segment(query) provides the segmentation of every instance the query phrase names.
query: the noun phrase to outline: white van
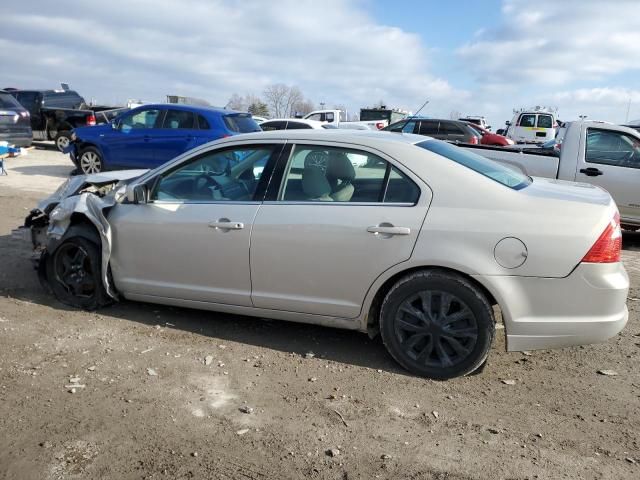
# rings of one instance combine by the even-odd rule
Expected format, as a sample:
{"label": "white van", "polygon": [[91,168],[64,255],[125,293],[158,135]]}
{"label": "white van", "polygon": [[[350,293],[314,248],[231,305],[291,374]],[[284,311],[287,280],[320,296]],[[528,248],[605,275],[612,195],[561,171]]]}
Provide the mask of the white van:
{"label": "white van", "polygon": [[544,110],[533,110],[529,111],[524,111],[516,112],[512,120],[508,125],[506,136],[518,144],[542,144],[554,138],[558,127],[555,114]]}

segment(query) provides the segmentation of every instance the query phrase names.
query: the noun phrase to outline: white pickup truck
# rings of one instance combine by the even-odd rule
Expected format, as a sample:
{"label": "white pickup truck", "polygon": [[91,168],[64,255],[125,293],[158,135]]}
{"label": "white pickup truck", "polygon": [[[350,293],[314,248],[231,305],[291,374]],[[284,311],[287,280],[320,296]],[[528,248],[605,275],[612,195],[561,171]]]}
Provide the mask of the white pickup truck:
{"label": "white pickup truck", "polygon": [[474,146],[466,146],[462,147],[520,171],[530,176],[534,176],[589,183],[602,187],[610,193],[618,205],[621,217],[621,223],[628,229],[636,230],[640,228],[640,133],[636,130],[607,123],[590,121],[576,121],[567,124],[562,138],[558,137],[555,147],[549,149],[541,148],[509,148]]}

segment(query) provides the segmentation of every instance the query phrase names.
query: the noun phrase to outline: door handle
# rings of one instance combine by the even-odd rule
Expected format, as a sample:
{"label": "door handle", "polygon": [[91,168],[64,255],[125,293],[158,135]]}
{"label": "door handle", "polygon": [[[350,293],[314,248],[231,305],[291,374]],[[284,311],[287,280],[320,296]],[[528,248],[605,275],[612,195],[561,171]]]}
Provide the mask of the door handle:
{"label": "door handle", "polygon": [[216,221],[211,222],[207,225],[211,228],[223,230],[240,230],[244,228],[244,224],[240,222],[233,222],[225,218],[223,218]]}
{"label": "door handle", "polygon": [[579,171],[584,174],[588,176],[596,176],[603,175],[603,172],[597,168],[590,167],[588,168],[580,169]]}
{"label": "door handle", "polygon": [[410,228],[406,227],[398,227],[388,224],[382,224],[377,226],[371,226],[367,228],[367,232],[372,233],[376,235],[387,235],[391,236],[396,235],[409,235],[411,232]]}

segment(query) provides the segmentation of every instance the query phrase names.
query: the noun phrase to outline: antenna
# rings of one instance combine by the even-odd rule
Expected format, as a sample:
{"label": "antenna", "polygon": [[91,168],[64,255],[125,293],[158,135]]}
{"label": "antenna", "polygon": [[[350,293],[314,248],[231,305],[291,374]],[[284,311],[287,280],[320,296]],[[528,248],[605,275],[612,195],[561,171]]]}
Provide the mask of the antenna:
{"label": "antenna", "polygon": [[412,115],[412,117],[416,117],[421,110],[429,103],[429,100],[425,100],[427,101]]}

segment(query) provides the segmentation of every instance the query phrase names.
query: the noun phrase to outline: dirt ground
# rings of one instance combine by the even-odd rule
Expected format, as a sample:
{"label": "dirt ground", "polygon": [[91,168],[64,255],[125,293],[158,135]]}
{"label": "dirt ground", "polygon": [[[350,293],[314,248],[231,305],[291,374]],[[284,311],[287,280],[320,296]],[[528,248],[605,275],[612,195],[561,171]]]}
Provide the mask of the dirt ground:
{"label": "dirt ground", "polygon": [[[39,284],[29,261],[29,248],[9,235],[47,190],[52,190],[70,166],[60,153],[42,150],[29,157],[29,169],[17,159],[9,163],[9,176],[0,178],[0,479],[8,479],[360,479],[639,479],[640,467],[640,234],[625,235],[624,259],[632,280],[629,324],[622,333],[604,344],[553,351],[506,353],[501,329],[484,373],[440,383],[410,376],[393,362],[379,341],[358,333],[290,323],[128,302],[93,313],[74,310],[57,303]],[[33,188],[15,169],[40,176],[39,165],[54,176]],[[596,373],[602,369],[618,372],[614,377]]]}

